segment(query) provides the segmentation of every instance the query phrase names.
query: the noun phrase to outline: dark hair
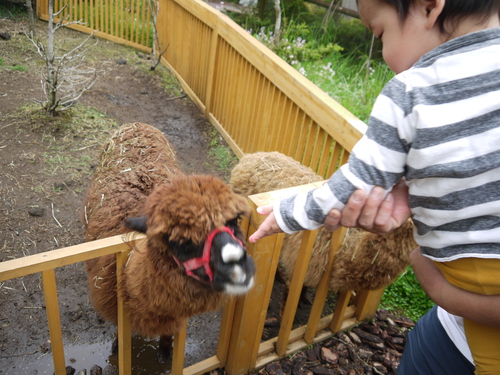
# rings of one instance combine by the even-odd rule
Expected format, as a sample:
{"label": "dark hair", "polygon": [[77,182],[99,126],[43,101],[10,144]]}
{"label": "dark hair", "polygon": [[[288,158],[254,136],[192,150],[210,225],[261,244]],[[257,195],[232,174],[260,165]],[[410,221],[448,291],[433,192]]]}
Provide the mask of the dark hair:
{"label": "dark hair", "polygon": [[[449,32],[444,25],[451,21],[455,25],[462,19],[469,16],[477,16],[480,21],[481,18],[486,18],[492,14],[495,13],[500,16],[500,0],[447,0],[442,12],[439,16],[437,21],[441,31],[444,32]],[[381,0],[395,7],[398,12],[399,16],[402,21],[406,20],[411,7],[417,0]]]}

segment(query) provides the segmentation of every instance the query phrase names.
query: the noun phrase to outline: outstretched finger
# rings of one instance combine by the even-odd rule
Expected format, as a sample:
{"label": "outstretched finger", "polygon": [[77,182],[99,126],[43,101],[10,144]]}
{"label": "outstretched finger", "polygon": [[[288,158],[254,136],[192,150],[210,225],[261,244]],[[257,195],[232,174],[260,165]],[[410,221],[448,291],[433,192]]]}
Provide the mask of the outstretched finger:
{"label": "outstretched finger", "polygon": [[270,205],[261,206],[256,209],[259,214],[264,215],[269,215],[272,211],[273,213],[273,206],[272,204],[268,204]]}

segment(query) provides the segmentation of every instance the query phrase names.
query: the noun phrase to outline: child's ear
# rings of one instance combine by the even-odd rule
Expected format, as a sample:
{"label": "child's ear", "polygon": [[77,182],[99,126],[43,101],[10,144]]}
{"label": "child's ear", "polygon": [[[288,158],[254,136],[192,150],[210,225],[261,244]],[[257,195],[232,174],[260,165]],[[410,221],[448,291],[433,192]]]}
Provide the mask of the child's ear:
{"label": "child's ear", "polygon": [[436,24],[438,18],[442,12],[446,2],[446,0],[419,0],[423,1],[427,17],[426,27],[429,29],[433,28]]}

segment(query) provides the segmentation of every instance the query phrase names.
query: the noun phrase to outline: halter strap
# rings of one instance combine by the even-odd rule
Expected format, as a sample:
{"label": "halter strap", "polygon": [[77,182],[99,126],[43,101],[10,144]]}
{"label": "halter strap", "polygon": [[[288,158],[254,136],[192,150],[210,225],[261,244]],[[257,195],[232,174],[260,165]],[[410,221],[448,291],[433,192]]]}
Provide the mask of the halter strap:
{"label": "halter strap", "polygon": [[[225,225],[224,227],[215,229],[210,232],[207,237],[204,244],[203,253],[201,257],[193,258],[186,260],[188,261],[180,262],[175,256],[173,257],[177,264],[185,269],[187,275],[201,282],[209,284],[213,282],[213,273],[210,267],[211,248],[214,237],[218,234],[222,232],[226,232],[244,248],[243,242],[235,236],[233,231]],[[209,282],[204,281],[197,275],[193,271],[198,269],[202,267],[205,269],[205,272],[209,279]]]}

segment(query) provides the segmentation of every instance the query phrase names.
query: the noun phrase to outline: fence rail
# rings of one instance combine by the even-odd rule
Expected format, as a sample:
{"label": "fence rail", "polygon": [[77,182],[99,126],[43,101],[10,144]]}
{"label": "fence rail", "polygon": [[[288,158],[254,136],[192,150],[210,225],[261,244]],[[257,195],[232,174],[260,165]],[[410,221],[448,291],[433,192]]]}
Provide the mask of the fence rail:
{"label": "fence rail", "polygon": [[[198,0],[160,0],[157,29],[161,51],[166,50],[161,62],[172,70],[182,84],[184,89],[228,142],[237,156],[259,151],[279,151],[314,169],[318,174],[327,177],[347,160],[348,154],[367,126],[224,15]],[[293,323],[316,232],[305,232],[299,259],[291,282],[291,286],[278,336],[262,343],[262,334],[281,249],[283,235],[269,237],[247,247],[257,266],[255,287],[246,295],[234,299],[223,308],[216,355],[184,368],[184,348],[186,337],[186,327],[175,337],[172,374],[197,375],[222,366],[229,375],[243,374],[323,339],[374,315],[383,291],[352,291],[339,294],[333,314],[322,316],[328,289],[330,271],[334,262],[334,254],[343,241],[345,230],[339,230],[333,234],[330,244],[330,258],[318,287],[306,326],[293,329]],[[144,0],[55,0],[55,11],[63,10],[59,18],[70,23],[81,19],[85,25],[71,23],[70,27],[146,51],[151,51],[151,13]],[[57,289],[54,276],[54,268],[115,252],[118,263],[122,262],[129,247],[120,236],[0,263],[0,281],[42,271],[47,304],[57,306]],[[130,331],[126,307],[119,303],[119,360],[120,374],[131,374]],[[58,309],[47,309],[56,375],[65,374],[64,358]],[[269,203],[276,197],[282,197],[317,186],[313,184],[251,196],[249,201],[254,213],[257,206]],[[263,217],[253,213],[242,225],[247,237],[257,229]],[[40,19],[48,20],[48,0],[39,0],[36,5]]]}

